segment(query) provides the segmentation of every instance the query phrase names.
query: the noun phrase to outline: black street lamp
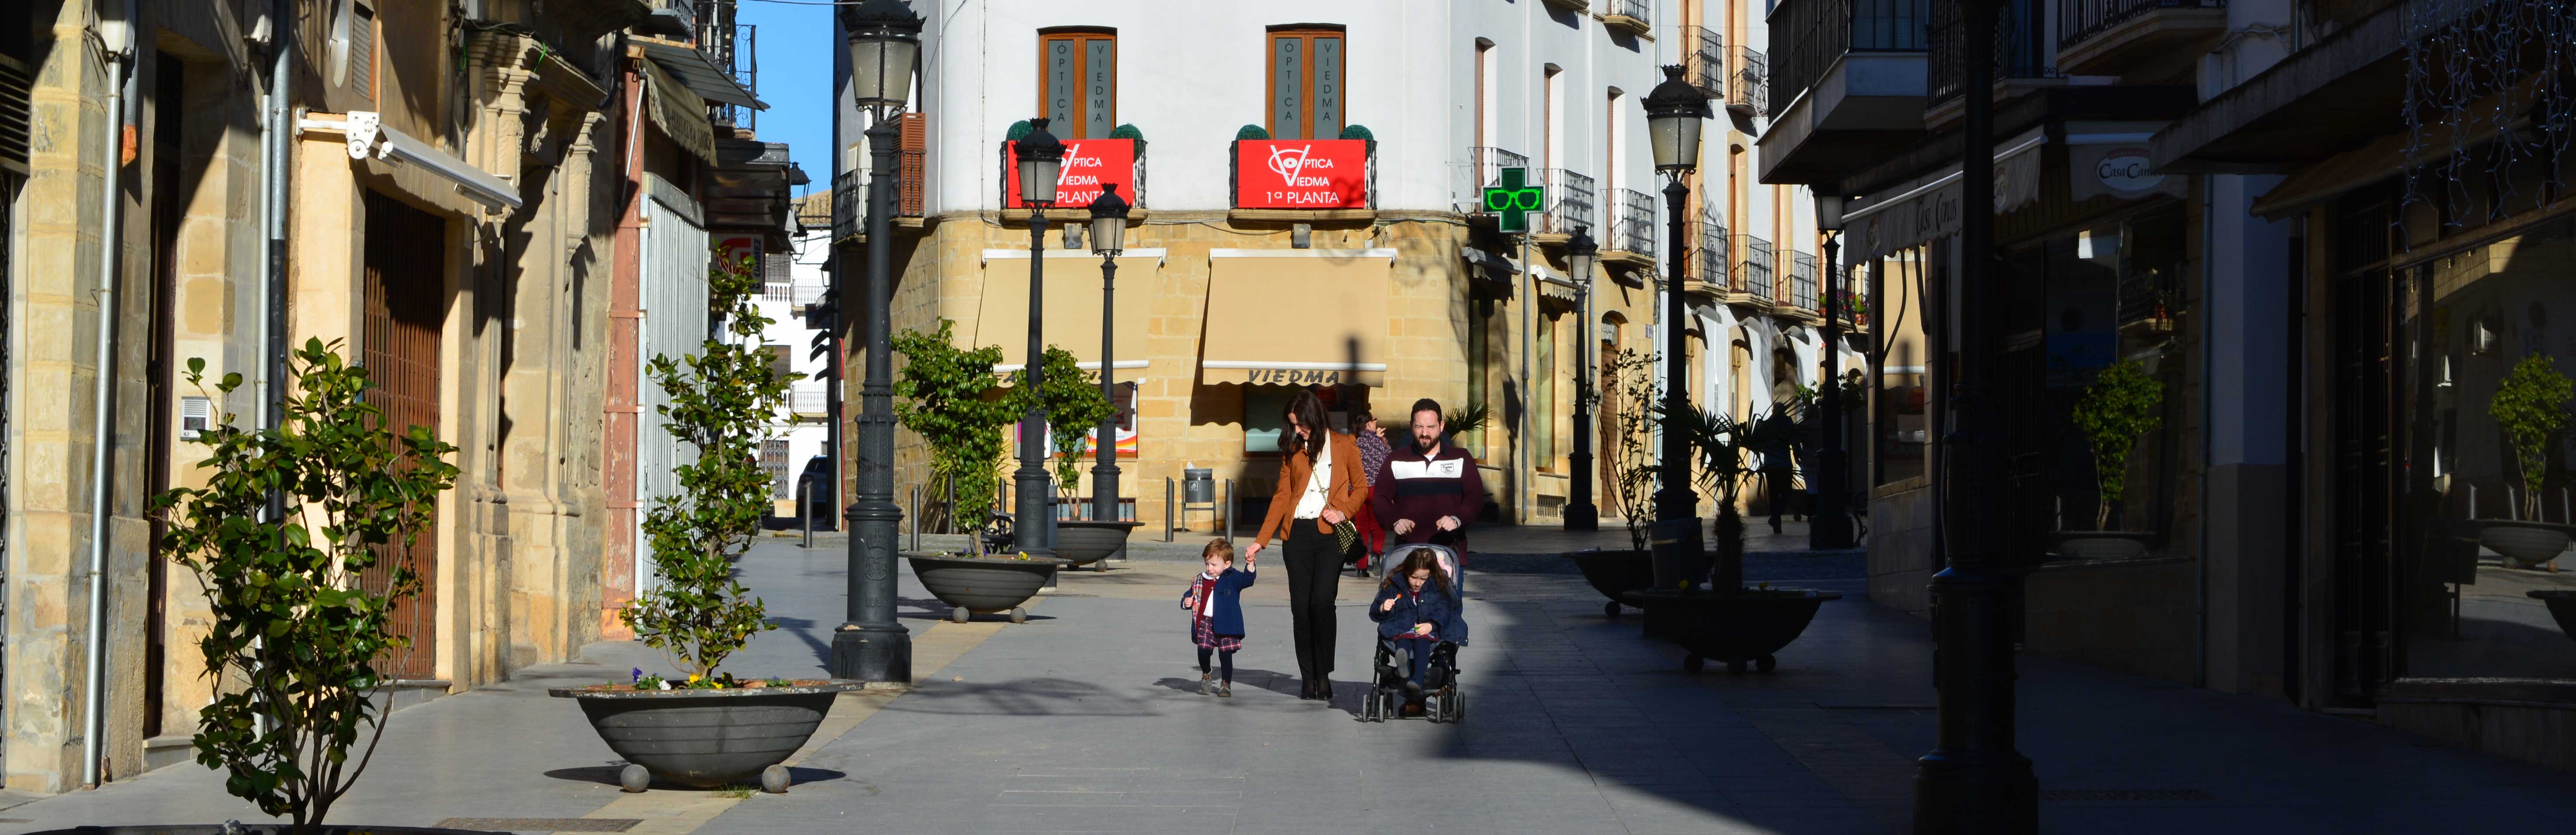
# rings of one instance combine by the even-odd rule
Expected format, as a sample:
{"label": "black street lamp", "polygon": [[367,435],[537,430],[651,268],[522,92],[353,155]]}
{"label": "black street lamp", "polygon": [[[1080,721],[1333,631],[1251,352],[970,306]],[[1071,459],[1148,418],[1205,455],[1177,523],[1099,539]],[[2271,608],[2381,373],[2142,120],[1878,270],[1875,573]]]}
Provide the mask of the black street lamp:
{"label": "black street lamp", "polygon": [[2015,665],[2008,607],[2019,605],[2018,578],[1998,565],[2000,504],[1990,498],[2001,491],[2002,453],[1993,387],[1997,341],[1992,310],[2002,299],[1994,292],[1993,115],[1992,86],[2000,0],[1957,0],[1962,15],[1963,147],[1957,380],[1952,389],[1950,431],[1943,441],[1943,455],[1960,454],[1943,476],[1945,518],[1941,526],[1949,565],[1930,580],[1935,639],[1936,749],[1920,759],[1914,787],[1913,831],[1919,835],[2019,835],[2036,832],[2036,785],[2031,762],[2015,749]]}
{"label": "black street lamp", "polygon": [[833,634],[829,669],[833,677],[869,681],[910,682],[911,643],[908,630],[895,619],[895,559],[902,509],[894,500],[894,428],[890,361],[891,231],[895,146],[900,136],[891,119],[907,105],[923,21],[899,0],[868,0],[841,12],[855,103],[870,112],[871,122],[865,134],[871,157],[866,214],[868,348],[857,431],[856,500],[845,512],[851,531],[848,547],[848,621]]}
{"label": "black street lamp", "polygon": [[1113,380],[1114,358],[1114,289],[1115,259],[1123,250],[1123,237],[1130,205],[1116,194],[1117,184],[1103,183],[1103,193],[1090,204],[1092,250],[1103,257],[1102,340],[1098,372],[1103,396],[1114,408],[1097,427],[1094,447],[1095,465],[1093,469],[1093,519],[1097,521],[1118,521],[1118,482],[1120,470],[1116,462],[1118,413],[1114,406],[1116,397]]}
{"label": "black street lamp", "polygon": [[1583,294],[1578,333],[1584,335],[1578,340],[1575,367],[1578,394],[1572,418],[1574,442],[1568,465],[1573,472],[1568,504],[1563,514],[1565,529],[1572,531],[1593,531],[1598,529],[1598,510],[1593,495],[1592,466],[1591,401],[1597,395],[1591,369],[1598,342],[1590,336],[1594,325],[1591,310],[1594,269],[1598,248],[1587,227],[1577,227],[1566,248],[1569,273]]}
{"label": "black street lamp", "polygon": [[1022,200],[1031,207],[1030,225],[1031,241],[1026,354],[1022,371],[1030,404],[1020,423],[1020,465],[1014,474],[1014,529],[1016,549],[1037,558],[1053,557],[1049,505],[1052,492],[1051,476],[1046,467],[1047,414],[1043,400],[1043,269],[1047,220],[1043,211],[1056,200],[1064,145],[1047,130],[1048,118],[1031,118],[1032,133],[1016,141],[1015,156]]}
{"label": "black street lamp", "polygon": [[[1683,284],[1688,250],[1684,226],[1689,189],[1683,181],[1696,167],[1703,121],[1714,116],[1705,94],[1685,80],[1681,65],[1664,66],[1665,78],[1641,102],[1649,123],[1650,143],[1657,169],[1666,178],[1665,194],[1671,242],[1666,285],[1666,312],[1661,321],[1666,339],[1666,411],[1675,414],[1691,407],[1687,397],[1688,356],[1683,324],[1687,313]],[[1697,497],[1691,483],[1692,465],[1689,439],[1668,427],[1663,431],[1659,469],[1662,485],[1655,495],[1654,547],[1666,554],[1656,562],[1669,565],[1697,565],[1702,555],[1696,511]],[[1673,579],[1699,579],[1657,577],[1659,585]]]}
{"label": "black street lamp", "polygon": [[1815,196],[1817,229],[1827,234],[1823,244],[1825,297],[1822,307],[1825,369],[1819,397],[1821,441],[1815,455],[1817,502],[1810,518],[1810,547],[1819,551],[1853,548],[1854,528],[1848,509],[1849,497],[1839,356],[1843,307],[1840,300],[1841,270],[1839,262],[1840,232],[1843,228],[1843,196],[1819,191]]}

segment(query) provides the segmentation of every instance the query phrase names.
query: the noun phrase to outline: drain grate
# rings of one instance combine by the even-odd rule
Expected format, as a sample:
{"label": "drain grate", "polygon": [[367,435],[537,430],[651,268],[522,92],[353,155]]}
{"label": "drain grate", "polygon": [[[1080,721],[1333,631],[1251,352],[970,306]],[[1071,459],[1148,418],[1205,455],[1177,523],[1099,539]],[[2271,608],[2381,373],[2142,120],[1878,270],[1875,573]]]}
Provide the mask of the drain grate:
{"label": "drain grate", "polygon": [[498,832],[625,832],[642,821],[638,819],[577,818],[449,818],[436,825],[440,828],[475,830]]}
{"label": "drain grate", "polygon": [[2042,801],[2053,802],[2160,802],[2215,801],[2216,797],[2207,791],[2195,789],[2110,789],[2106,790],[2040,790],[2039,797]]}

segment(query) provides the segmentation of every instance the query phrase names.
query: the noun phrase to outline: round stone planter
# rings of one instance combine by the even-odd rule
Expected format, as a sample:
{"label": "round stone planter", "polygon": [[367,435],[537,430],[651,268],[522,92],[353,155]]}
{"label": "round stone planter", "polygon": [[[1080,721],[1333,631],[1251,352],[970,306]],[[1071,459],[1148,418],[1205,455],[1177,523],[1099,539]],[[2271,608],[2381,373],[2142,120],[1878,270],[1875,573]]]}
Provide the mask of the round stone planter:
{"label": "round stone planter", "polygon": [[1822,602],[1840,599],[1839,593],[1800,589],[1747,590],[1733,593],[1687,592],[1679,590],[1651,589],[1627,594],[1627,599],[1643,608],[1650,627],[1660,624],[1659,633],[1689,651],[1682,664],[1688,672],[1699,673],[1707,659],[1723,660],[1732,672],[1742,673],[1748,665],[1769,673],[1777,665],[1773,654],[1795,640],[1811,621]]}
{"label": "round stone planter", "polygon": [[[39,832],[34,835],[228,835],[288,835],[293,832],[293,825],[286,823],[243,823],[228,827],[224,824],[141,825],[84,826]],[[319,829],[323,835],[365,835],[372,832],[387,835],[493,835],[487,831],[441,828],[372,826],[356,824],[326,824]]]}
{"label": "round stone planter", "polygon": [[1595,550],[1572,553],[1565,555],[1575,563],[1587,582],[1610,601],[1603,607],[1606,615],[1615,617],[1621,612],[1621,600],[1628,593],[1652,587],[1655,579],[1653,559],[1648,552],[1624,549],[1614,550]]}
{"label": "round stone planter", "polygon": [[2144,556],[2150,551],[2149,544],[2155,534],[2148,532],[2126,531],[2061,531],[2051,534],[2056,553],[2064,559],[2099,560],[2130,559]]}
{"label": "round stone planter", "polygon": [[1058,522],[1055,555],[1070,567],[1092,566],[1095,570],[1104,571],[1108,568],[1102,560],[1124,549],[1131,532],[1141,526],[1141,522],[1123,521],[1063,520]]}
{"label": "round stone planter", "polygon": [[549,689],[550,696],[576,699],[603,742],[630,764],[620,783],[629,791],[642,791],[649,782],[635,771],[638,765],[653,778],[703,788],[761,781],[766,788],[784,792],[784,768],[774,769],[809,739],[839,693],[862,688],[862,681],[835,681],[802,685],[715,690],[642,691],[582,687]]}
{"label": "round stone planter", "polygon": [[2502,520],[2479,520],[2479,544],[2503,556],[2511,564],[2527,568],[2545,565],[2556,559],[2567,550],[2576,527],[2563,524]]}
{"label": "round stone planter", "polygon": [[2544,602],[2562,632],[2572,640],[2576,640],[2576,589],[2528,590],[2527,596]]}
{"label": "round stone planter", "polygon": [[1022,605],[1046,585],[1064,563],[1055,559],[976,558],[914,552],[904,554],[921,584],[937,599],[952,607],[951,619],[963,623],[973,614],[1010,613],[1013,623],[1026,621]]}

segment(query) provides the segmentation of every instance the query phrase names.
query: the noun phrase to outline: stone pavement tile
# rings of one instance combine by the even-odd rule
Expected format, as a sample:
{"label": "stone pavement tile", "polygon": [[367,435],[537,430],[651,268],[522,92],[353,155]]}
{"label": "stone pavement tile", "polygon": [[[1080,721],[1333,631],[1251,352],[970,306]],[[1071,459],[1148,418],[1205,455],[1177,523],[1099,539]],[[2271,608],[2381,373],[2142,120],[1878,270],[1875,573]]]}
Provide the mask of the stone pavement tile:
{"label": "stone pavement tile", "polygon": [[1848,807],[1813,806],[1809,807],[1742,807],[1740,815],[1746,822],[1781,835],[1890,835],[1890,830],[1881,822],[1866,813]]}
{"label": "stone pavement tile", "polygon": [[1840,793],[1829,788],[1821,789],[1789,790],[1731,789],[1721,780],[1718,791],[1732,804],[1740,808],[1754,809],[1803,808],[1834,808],[1857,809],[1856,804]]}
{"label": "stone pavement tile", "polygon": [[975,811],[973,828],[980,831],[1005,832],[1204,833],[1212,821],[1225,821],[1229,827],[1237,814],[1234,807],[1138,806],[1086,806],[996,805]]}

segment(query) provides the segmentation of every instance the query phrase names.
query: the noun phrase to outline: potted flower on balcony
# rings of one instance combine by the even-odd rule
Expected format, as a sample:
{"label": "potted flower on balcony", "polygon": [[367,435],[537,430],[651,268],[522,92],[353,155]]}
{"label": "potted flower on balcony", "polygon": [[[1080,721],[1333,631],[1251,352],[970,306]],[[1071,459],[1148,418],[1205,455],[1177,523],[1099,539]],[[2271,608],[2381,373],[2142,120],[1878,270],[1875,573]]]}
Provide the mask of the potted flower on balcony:
{"label": "potted flower on balcony", "polygon": [[733,562],[749,548],[768,503],[771,477],[757,456],[788,381],[771,373],[772,355],[759,346],[767,324],[754,300],[762,285],[747,261],[726,265],[720,250],[709,273],[710,308],[732,340],[708,338],[694,357],[655,356],[646,370],[670,401],[657,408],[669,433],[698,449],[697,461],[673,468],[679,491],[657,501],[642,523],[658,583],[619,610],[619,617],[644,644],[664,652],[682,678],[649,677],[638,668],[627,683],[551,689],[552,696],[576,699],[601,739],[629,763],[620,777],[626,791],[643,791],[654,778],[706,788],[744,782],[757,774],[764,789],[781,793],[787,788],[787,769],[779,765],[811,736],[839,692],[861,688],[861,682],[837,680],[738,679],[718,667],[759,632],[771,630],[763,603],[734,578]]}
{"label": "potted flower on balcony", "polygon": [[2539,499],[2546,481],[2549,444],[2569,420],[2564,404],[2576,394],[2576,388],[2545,354],[2533,353],[2520,360],[2502,381],[2489,403],[2489,414],[2497,421],[2512,452],[2522,489],[2514,508],[2517,519],[2478,521],[2480,544],[2518,566],[2555,568],[2554,561],[2570,544],[2571,525],[2541,522]]}
{"label": "potted flower on balcony", "polygon": [[2145,555],[2154,536],[2152,532],[2111,530],[2110,522],[2115,504],[2124,500],[2129,457],[2139,436],[2159,427],[2163,385],[2134,360],[2124,360],[2105,367],[2074,410],[2074,422],[2092,448],[2099,497],[2094,531],[2059,531],[2053,536],[2058,554],[2076,559],[2119,559]]}
{"label": "potted flower on balcony", "polygon": [[[933,334],[907,330],[893,337],[892,348],[906,360],[894,384],[896,416],[902,425],[923,437],[929,447],[932,474],[952,487],[956,507],[982,509],[992,507],[1006,444],[1005,430],[1025,411],[1023,399],[995,385],[995,367],[1003,356],[995,345],[965,351],[954,344],[953,321],[942,318]],[[936,598],[951,607],[951,619],[962,621],[972,614],[1010,611],[1015,622],[1026,619],[1022,604],[1044,587],[1062,563],[1056,560],[1034,560],[1018,554],[988,554],[982,538],[976,535],[983,518],[961,520],[968,535],[959,551],[953,553],[909,552],[904,554],[915,575]]]}
{"label": "potted flower on balcony", "polygon": [[1599,414],[1606,405],[1612,421],[1604,429],[1615,434],[1616,446],[1603,459],[1609,476],[1606,492],[1618,510],[1632,548],[1621,550],[1594,549],[1568,554],[1589,584],[1610,600],[1604,607],[1605,615],[1618,616],[1625,595],[1654,585],[1654,567],[1651,554],[1649,529],[1653,518],[1652,498],[1659,472],[1648,428],[1661,392],[1653,377],[1654,357],[1623,348],[1602,369],[1601,378],[1609,384],[1602,389],[1581,391],[1580,397]]}
{"label": "potted flower on balcony", "polygon": [[1767,582],[1748,588],[1742,582],[1745,528],[1738,505],[1743,486],[1760,473],[1750,464],[1753,451],[1779,448],[1787,441],[1779,435],[1795,431],[1785,414],[1757,415],[1741,422],[1724,413],[1701,412],[1695,409],[1666,410],[1657,408],[1666,432],[1681,432],[1698,453],[1702,484],[1711,490],[1716,505],[1715,550],[1706,585],[1686,580],[1668,588],[1662,585],[1628,595],[1645,610],[1647,635],[1671,639],[1687,649],[1683,668],[1696,674],[1709,658],[1725,662],[1731,672],[1742,673],[1749,665],[1769,673],[1776,665],[1775,653],[1799,637],[1823,602],[1839,599],[1841,594],[1800,588],[1771,588]]}

